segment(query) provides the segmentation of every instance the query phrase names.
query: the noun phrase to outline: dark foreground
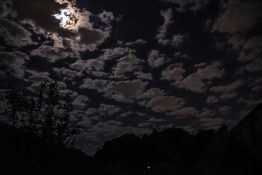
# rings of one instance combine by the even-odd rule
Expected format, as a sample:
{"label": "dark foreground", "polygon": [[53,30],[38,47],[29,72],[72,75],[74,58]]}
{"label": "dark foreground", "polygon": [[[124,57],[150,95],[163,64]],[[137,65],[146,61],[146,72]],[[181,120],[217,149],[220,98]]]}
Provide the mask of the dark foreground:
{"label": "dark foreground", "polygon": [[226,126],[222,126],[216,133],[212,130],[204,130],[192,135],[181,129],[167,129],[160,132],[154,131],[149,135],[146,135],[141,138],[131,134],[125,135],[119,138],[106,142],[102,149],[97,152],[95,156],[91,157],[86,155],[79,150],[67,148],[55,145],[45,146],[42,141],[4,123],[0,123],[0,174],[25,175],[32,174],[36,175],[59,174],[71,174],[76,175],[80,174],[101,175],[140,175],[144,174],[157,175],[239,175],[262,174],[262,104],[260,104],[232,130],[228,130]]}

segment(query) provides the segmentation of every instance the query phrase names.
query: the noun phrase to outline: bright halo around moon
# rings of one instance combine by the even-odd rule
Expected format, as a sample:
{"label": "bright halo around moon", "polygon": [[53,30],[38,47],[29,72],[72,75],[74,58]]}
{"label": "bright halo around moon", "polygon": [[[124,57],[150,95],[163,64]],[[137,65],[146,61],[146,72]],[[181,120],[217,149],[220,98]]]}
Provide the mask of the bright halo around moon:
{"label": "bright halo around moon", "polygon": [[67,30],[76,31],[74,32],[78,31],[78,29],[83,27],[86,28],[92,27],[91,23],[89,23],[89,17],[90,13],[86,11],[82,11],[78,8],[76,7],[75,2],[74,0],[54,0],[58,3],[62,5],[68,4],[67,5],[67,6],[63,8],[60,9],[60,13],[51,14],[55,19],[59,21],[60,27]]}
{"label": "bright halo around moon", "polygon": [[60,14],[55,14],[52,16],[56,17],[54,18],[60,21],[60,27],[71,30],[76,30],[76,25],[78,20],[77,19],[73,11],[71,11],[68,9],[60,9]]}

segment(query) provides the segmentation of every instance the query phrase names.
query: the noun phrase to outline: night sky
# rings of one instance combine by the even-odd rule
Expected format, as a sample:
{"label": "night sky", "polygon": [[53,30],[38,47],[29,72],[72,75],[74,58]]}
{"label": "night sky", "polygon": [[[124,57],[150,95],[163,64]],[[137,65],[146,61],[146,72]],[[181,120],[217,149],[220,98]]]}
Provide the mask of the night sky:
{"label": "night sky", "polygon": [[[76,146],[86,152],[91,154],[106,141],[127,133],[143,134],[151,133],[153,128],[160,129],[171,127],[180,127],[190,132],[202,129],[217,128],[224,124],[232,127],[237,123],[262,100],[262,0],[79,0],[75,1],[65,0],[0,0],[0,88],[3,93],[11,86],[32,94],[37,94],[41,82],[56,80],[63,92],[72,92],[74,108],[71,120],[84,131],[76,139]],[[0,105],[2,114],[6,102],[1,100]],[[7,121],[6,117],[1,115],[0,120]]]}

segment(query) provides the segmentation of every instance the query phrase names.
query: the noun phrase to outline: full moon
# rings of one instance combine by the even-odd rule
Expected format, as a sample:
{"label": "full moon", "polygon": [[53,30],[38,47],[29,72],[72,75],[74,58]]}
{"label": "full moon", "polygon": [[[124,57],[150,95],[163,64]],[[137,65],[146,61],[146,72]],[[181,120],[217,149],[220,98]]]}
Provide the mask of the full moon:
{"label": "full moon", "polygon": [[56,19],[60,21],[60,27],[71,30],[74,30],[75,28],[76,22],[77,24],[77,18],[75,16],[74,12],[73,12],[68,9],[61,9],[60,12],[60,14],[55,14],[53,15]]}

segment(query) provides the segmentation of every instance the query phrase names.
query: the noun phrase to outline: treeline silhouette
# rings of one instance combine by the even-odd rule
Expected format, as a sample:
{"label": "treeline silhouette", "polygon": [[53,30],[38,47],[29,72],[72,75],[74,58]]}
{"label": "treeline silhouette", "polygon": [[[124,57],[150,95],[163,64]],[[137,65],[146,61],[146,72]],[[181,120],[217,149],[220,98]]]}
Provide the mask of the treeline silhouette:
{"label": "treeline silhouette", "polygon": [[[52,129],[53,134],[49,135],[48,138],[31,131],[30,120],[30,115],[21,122],[22,117],[20,113],[11,120],[16,120],[10,124],[0,123],[0,174],[38,174],[42,175],[51,174],[69,174],[76,175],[80,174],[103,175],[238,175],[261,174],[262,156],[262,104],[260,104],[234,128],[230,130],[224,125],[218,131],[210,130],[201,130],[194,134],[191,134],[182,129],[176,128],[171,128],[160,131],[153,130],[151,134],[140,137],[133,134],[127,134],[106,142],[100,150],[98,150],[94,156],[89,156],[74,148],[69,146],[66,141],[68,139],[52,139],[57,137],[57,129]],[[45,130],[45,121],[50,110],[42,110],[41,117],[44,122],[40,122],[39,127]],[[60,120],[63,115],[53,115],[57,112],[54,106],[53,110],[51,126],[55,128],[56,118]],[[69,119],[67,115],[67,122],[66,128],[71,128]],[[13,116],[12,110],[8,113]],[[44,103],[49,104],[48,99]]]}

